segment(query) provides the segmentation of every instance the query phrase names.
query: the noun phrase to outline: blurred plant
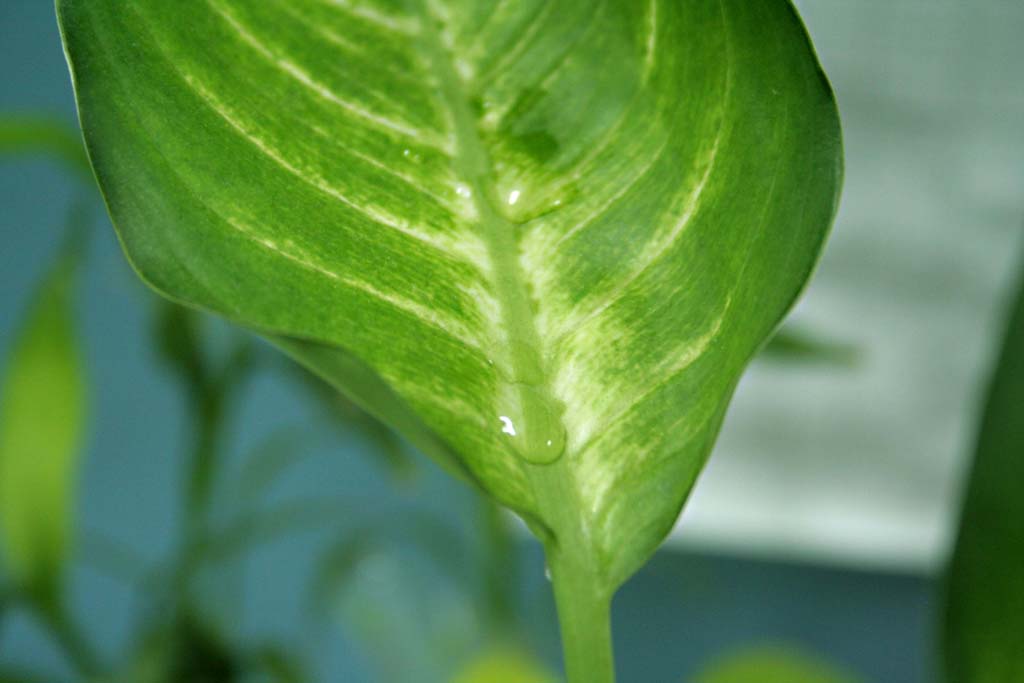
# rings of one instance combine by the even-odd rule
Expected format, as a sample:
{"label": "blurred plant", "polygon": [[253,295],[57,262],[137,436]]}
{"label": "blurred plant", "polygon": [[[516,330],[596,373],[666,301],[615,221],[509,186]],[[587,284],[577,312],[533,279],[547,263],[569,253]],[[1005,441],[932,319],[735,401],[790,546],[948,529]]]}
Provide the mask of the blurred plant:
{"label": "blurred plant", "polygon": [[1024,479],[1024,261],[1021,263],[1019,292],[1012,303],[999,359],[995,365],[976,440],[974,459],[965,493],[957,541],[945,584],[945,608],[942,636],[946,680],[950,683],[1005,683],[1024,680],[1024,495],[1020,492]]}
{"label": "blurred plant", "polygon": [[72,212],[67,241],[56,263],[38,287],[14,343],[2,389],[0,413],[0,545],[10,585],[5,591],[5,606],[15,604],[27,607],[50,631],[80,671],[87,674],[95,672],[98,659],[67,612],[64,587],[74,543],[74,489],[86,424],[87,398],[86,380],[74,320],[72,300],[83,235],[78,206]]}
{"label": "blurred plant", "polygon": [[34,156],[41,154],[49,155],[82,180],[89,184],[93,184],[93,174],[79,134],[64,122],[55,118],[42,115],[20,116],[7,114],[0,117],[0,155],[9,156],[22,154]]}
{"label": "blurred plant", "polygon": [[[3,390],[3,410],[0,419],[0,538],[10,584],[4,594],[4,607],[25,607],[35,614],[62,648],[81,678],[102,678],[107,668],[67,611],[66,574],[73,560],[74,501],[86,406],[84,371],[72,320],[73,277],[82,253],[83,228],[77,206],[67,246],[35,297],[15,345]],[[277,675],[273,680],[292,681],[298,666],[278,651],[258,648],[252,651],[227,645],[222,636],[207,623],[192,594],[194,575],[210,558],[223,559],[226,550],[245,551],[260,538],[254,535],[239,547],[223,547],[226,535],[210,528],[208,515],[228,408],[250,368],[248,339],[239,339],[223,364],[214,366],[202,352],[195,314],[162,303],[159,337],[165,361],[183,378],[189,406],[196,408],[192,416],[194,438],[189,465],[184,541],[166,566],[144,571],[137,579],[149,586],[152,605],[147,606],[138,632],[143,635],[130,655],[128,680],[143,682],[225,683],[257,670]],[[32,680],[19,671],[16,680]]]}
{"label": "blurred plant", "polygon": [[[80,541],[93,557],[149,590],[134,645],[124,665],[101,662],[82,630],[74,623],[67,609],[66,574],[73,561],[74,504],[85,419],[85,381],[72,312],[73,278],[82,258],[91,202],[81,199],[71,208],[66,243],[55,266],[41,284],[14,346],[3,390],[0,436],[0,543],[8,576],[0,593],[0,620],[12,609],[24,607],[34,613],[61,647],[79,677],[104,681],[113,667],[113,681],[221,683],[256,674],[289,683],[301,680],[301,666],[281,650],[270,646],[246,647],[229,644],[223,633],[212,626],[194,593],[196,575],[211,562],[221,562],[292,529],[286,522],[310,524],[310,517],[284,516],[245,508],[225,529],[214,529],[211,520],[211,505],[230,412],[247,377],[254,371],[252,340],[236,332],[223,359],[214,359],[202,334],[200,315],[165,301],[157,303],[153,343],[166,367],[182,382],[193,436],[187,467],[184,536],[173,556],[156,568],[144,568],[132,552],[95,533],[86,533]],[[49,153],[79,178],[92,177],[81,144],[72,129],[45,118],[0,118],[0,153]],[[46,680],[24,672],[0,672],[0,680]]]}
{"label": "blurred plant", "polygon": [[[966,487],[954,553],[943,582],[944,610],[941,615],[939,648],[944,679],[950,683],[1005,683],[1024,680],[1024,499],[1018,490],[1024,479],[1024,263],[1022,259],[1018,289],[1009,308],[1000,355],[994,365],[978,431],[974,457]],[[826,683],[854,681],[853,677],[789,649],[767,648],[731,655],[712,665],[696,679],[696,683]]]}
{"label": "blurred plant", "polygon": [[527,652],[517,648],[508,646],[501,646],[488,651],[468,664],[463,671],[456,676],[452,683],[556,683],[557,679],[553,674],[540,664]]}
{"label": "blurred plant", "polygon": [[859,683],[860,679],[812,656],[806,655],[796,648],[779,645],[752,648],[729,654],[713,663],[702,673],[695,678],[693,683]]}
{"label": "blurred plant", "polygon": [[[149,603],[142,609],[136,642],[114,676],[142,683],[228,681],[255,674],[286,682],[308,680],[301,665],[281,647],[246,648],[233,643],[203,608],[195,581],[204,568],[229,562],[258,545],[299,530],[328,525],[340,516],[349,518],[357,509],[340,501],[294,501],[264,511],[259,504],[274,482],[311,452],[304,428],[273,432],[247,456],[237,477],[223,491],[217,488],[231,412],[253,373],[269,369],[295,381],[334,429],[364,437],[373,447],[363,451],[379,463],[398,486],[408,486],[416,476],[416,465],[399,436],[314,375],[258,345],[247,335],[230,332],[226,350],[212,354],[202,314],[158,298],[154,304],[152,339],[160,362],[181,385],[189,417],[191,438],[182,508],[185,516],[184,535],[174,556],[156,567],[145,567],[132,551],[93,531],[82,538],[88,560],[144,587]],[[474,658],[477,652],[517,652],[519,663],[530,659],[517,637],[513,613],[516,542],[510,517],[481,495],[476,516],[480,572],[469,572],[454,559],[473,555],[457,528],[417,510],[396,518],[371,519],[353,532],[345,532],[323,559],[313,601],[335,599],[369,559],[387,563],[398,548],[393,542],[399,537],[431,555],[451,589],[446,609],[472,614],[474,628],[483,627],[494,639],[462,638],[454,663]],[[84,152],[73,130],[47,117],[0,117],[0,152],[46,153],[82,179],[89,170]],[[82,676],[107,679],[92,649],[64,611],[49,610],[42,614]],[[77,264],[88,223],[89,200],[75,203],[70,239],[59,266],[61,303],[70,317],[69,263]],[[28,388],[16,406],[38,421],[49,422],[33,394],[49,386],[40,375],[16,382]],[[362,629],[365,614],[356,609],[333,611],[363,633],[369,643],[386,634]],[[53,505],[71,505],[75,482],[69,467]],[[24,590],[10,588],[0,594],[0,621],[8,608],[21,601]],[[34,482],[9,476],[0,481],[21,485],[21,500],[36,500]],[[215,524],[212,501],[228,500],[227,523]],[[35,520],[72,527],[70,511],[63,515],[46,515]],[[47,578],[46,596],[62,593],[60,578]],[[53,390],[46,397],[64,407],[74,404]],[[414,656],[396,663],[401,670],[415,671]],[[9,458],[11,465],[38,465],[40,460]],[[470,596],[463,588],[482,578],[482,585]],[[34,541],[47,538],[26,530],[21,535]],[[439,669],[437,681],[446,680],[450,672]],[[17,672],[17,680],[32,680],[22,672]],[[80,426],[75,421],[62,421],[69,428]]]}
{"label": "blurred plant", "polygon": [[778,331],[768,342],[760,354],[761,359],[783,362],[818,363],[834,366],[846,367],[855,366],[861,359],[861,351],[853,345],[828,339],[815,331],[806,329],[796,324],[788,324]]}
{"label": "blurred plant", "polygon": [[[93,559],[142,584],[157,603],[145,609],[125,675],[139,682],[235,680],[244,673],[261,672],[274,680],[299,681],[302,667],[281,650],[264,647],[252,650],[233,644],[200,607],[194,581],[204,567],[229,561],[258,545],[297,530],[325,525],[345,509],[342,501],[296,501],[266,512],[258,504],[273,483],[311,452],[303,429],[274,432],[248,456],[240,473],[227,490],[215,490],[231,409],[238,402],[247,379],[260,369],[273,369],[298,383],[328,422],[348,435],[357,434],[374,446],[363,451],[377,460],[397,486],[410,486],[418,466],[397,434],[311,372],[266,351],[249,336],[231,333],[226,352],[212,354],[204,334],[204,316],[184,307],[160,299],[154,306],[153,344],[162,363],[181,384],[190,418],[192,439],[187,462],[187,485],[182,506],[185,517],[184,536],[175,557],[155,568],[142,568],[132,552],[95,533],[83,539]],[[449,681],[529,680],[554,681],[554,675],[531,654],[516,613],[519,544],[513,519],[485,496],[475,495],[474,531],[468,544],[457,527],[421,511],[373,520],[343,534],[323,558],[311,595],[313,605],[335,605],[329,612],[343,620],[376,653],[382,673],[390,666],[393,681],[412,680],[400,672],[416,671],[417,681]],[[88,161],[74,129],[47,117],[0,117],[0,153],[47,154],[91,185]],[[446,637],[432,638],[445,630],[421,627],[408,636],[425,647],[396,649],[393,632],[411,623],[399,613],[426,593],[406,590],[419,579],[395,560],[410,551],[429,564],[448,589],[443,598],[421,614],[433,611],[470,620],[472,629],[449,628]],[[769,340],[763,358],[814,363],[849,363],[856,354],[849,347],[825,341],[816,333],[784,328]],[[353,600],[360,590],[373,594],[359,579],[368,564],[379,568],[391,564],[392,589],[408,596],[407,604],[384,600]],[[98,666],[88,645],[72,631],[61,636],[79,650],[81,673],[93,673]],[[228,523],[217,527],[212,519],[212,500],[233,501]],[[83,235],[88,202],[79,202],[74,210],[75,235]],[[426,664],[422,652],[446,653],[445,657],[430,655]],[[393,628],[373,627],[384,618]],[[0,595],[0,619],[6,604]],[[460,558],[473,558],[469,567]]]}

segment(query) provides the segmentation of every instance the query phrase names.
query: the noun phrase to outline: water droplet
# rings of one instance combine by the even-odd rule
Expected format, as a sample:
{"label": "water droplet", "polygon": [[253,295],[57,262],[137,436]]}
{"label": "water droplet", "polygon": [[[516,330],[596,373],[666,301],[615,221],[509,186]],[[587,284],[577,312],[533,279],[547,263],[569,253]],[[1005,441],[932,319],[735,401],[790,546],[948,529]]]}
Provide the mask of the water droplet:
{"label": "water droplet", "polygon": [[566,443],[566,433],[558,412],[552,401],[536,388],[527,384],[515,383],[510,385],[508,395],[509,406],[499,418],[502,433],[518,456],[533,464],[542,465],[550,464],[558,460],[563,454]]}
{"label": "water droplet", "polygon": [[521,190],[514,190],[510,192],[507,200],[509,205],[512,206],[516,204],[519,200],[521,195]]}
{"label": "water droplet", "polygon": [[472,195],[472,190],[466,184],[459,183],[456,187],[455,191],[457,195],[466,198],[470,198]]}
{"label": "water droplet", "polygon": [[407,148],[403,150],[403,156],[407,157],[410,156],[411,152],[411,150]]}
{"label": "water droplet", "polygon": [[507,416],[499,416],[499,420],[501,421],[502,425],[502,433],[508,434],[511,436],[516,436],[517,434],[514,424],[511,418]]}

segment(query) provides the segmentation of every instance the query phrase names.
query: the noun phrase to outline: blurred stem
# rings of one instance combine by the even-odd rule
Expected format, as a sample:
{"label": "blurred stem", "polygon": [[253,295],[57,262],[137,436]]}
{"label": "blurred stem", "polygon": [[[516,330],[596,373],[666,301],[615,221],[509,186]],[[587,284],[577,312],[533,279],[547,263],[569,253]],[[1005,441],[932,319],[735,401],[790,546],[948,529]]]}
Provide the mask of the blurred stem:
{"label": "blurred stem", "polygon": [[35,611],[78,674],[83,678],[90,678],[100,672],[99,659],[83,632],[73,620],[65,608],[61,600],[32,601]]}
{"label": "blurred stem", "polygon": [[602,582],[586,561],[586,557],[565,549],[549,548],[547,555],[561,630],[565,671],[569,683],[614,683],[615,678],[611,629],[611,594],[602,588]]}
{"label": "blurred stem", "polygon": [[[217,373],[198,372],[189,377],[189,395],[193,426],[193,439],[187,475],[185,536],[178,579],[181,584],[187,583],[193,569],[198,563],[206,547],[213,490],[217,477],[227,412],[241,384],[251,373],[251,347],[246,339],[236,345],[223,368]],[[185,595],[185,586],[181,585],[179,595]]]}
{"label": "blurred stem", "polygon": [[187,546],[191,547],[205,535],[205,529],[211,501],[211,494],[215,478],[221,428],[224,416],[222,391],[216,385],[197,392],[193,399],[194,438],[190,458],[186,498]]}

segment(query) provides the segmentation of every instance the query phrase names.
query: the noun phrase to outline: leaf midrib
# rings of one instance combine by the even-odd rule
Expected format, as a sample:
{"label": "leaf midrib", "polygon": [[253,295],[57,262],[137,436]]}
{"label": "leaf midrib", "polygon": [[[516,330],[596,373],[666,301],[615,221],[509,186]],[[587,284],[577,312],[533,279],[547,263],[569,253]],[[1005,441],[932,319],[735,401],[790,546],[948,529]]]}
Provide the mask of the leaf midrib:
{"label": "leaf midrib", "polygon": [[[454,169],[471,189],[473,201],[479,213],[478,221],[492,266],[491,274],[501,314],[500,320],[507,337],[508,364],[520,389],[519,400],[523,405],[530,399],[522,393],[527,385],[537,392],[558,412],[557,419],[563,430],[562,408],[551,387],[551,374],[543,357],[532,297],[522,270],[517,226],[499,210],[499,200],[493,180],[493,165],[476,123],[465,83],[456,70],[452,56],[442,44],[436,26],[440,20],[429,11],[429,0],[421,0],[420,9],[424,24],[422,41],[430,65],[440,84],[443,100],[452,114],[455,139]],[[583,509],[569,464],[569,456],[565,452],[552,464],[537,465],[520,457],[519,464],[531,482],[541,519],[547,526],[545,543],[562,548],[569,545],[589,555],[592,550],[585,523],[580,514]]]}

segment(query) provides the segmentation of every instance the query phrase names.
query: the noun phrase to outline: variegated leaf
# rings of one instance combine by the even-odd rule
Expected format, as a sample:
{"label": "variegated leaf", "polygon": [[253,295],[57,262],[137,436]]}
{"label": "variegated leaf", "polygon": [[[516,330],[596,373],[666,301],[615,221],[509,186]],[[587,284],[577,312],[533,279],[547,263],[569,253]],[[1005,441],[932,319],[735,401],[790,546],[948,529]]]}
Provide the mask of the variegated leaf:
{"label": "variegated leaf", "polygon": [[743,367],[791,306],[815,264],[834,213],[841,173],[841,145],[835,103],[798,18],[787,0],[135,0],[58,0],[59,15],[90,155],[127,254],[144,278],[163,293],[263,331],[428,451],[456,467],[526,518],[548,544],[586,554],[612,588],[644,562],[671,526],[714,441],[726,404]]}

